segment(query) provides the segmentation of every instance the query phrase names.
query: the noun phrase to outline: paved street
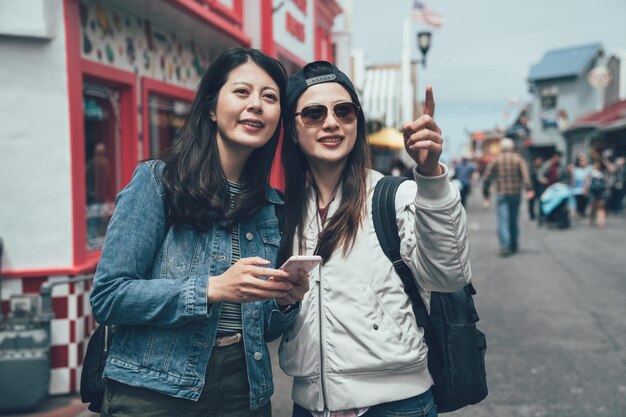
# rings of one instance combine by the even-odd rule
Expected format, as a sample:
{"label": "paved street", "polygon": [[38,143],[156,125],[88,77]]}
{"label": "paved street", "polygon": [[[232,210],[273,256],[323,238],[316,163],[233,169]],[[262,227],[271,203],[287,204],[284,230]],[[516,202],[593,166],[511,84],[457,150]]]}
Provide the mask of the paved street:
{"label": "paved street", "polygon": [[[498,258],[494,209],[483,210],[476,194],[470,197],[468,210],[474,279],[478,292],[476,302],[481,319],[479,326],[488,336],[487,362],[490,396],[482,403],[448,415],[452,417],[585,417],[593,416],[626,417],[626,250],[626,217],[608,217],[606,230],[591,228],[587,222],[577,222],[568,230],[539,229],[526,219],[525,209],[521,215],[521,249],[518,255],[507,258]],[[93,416],[69,396],[53,397],[33,413],[20,415],[42,417]],[[275,374],[276,392],[273,398],[273,416],[278,417],[291,416],[290,379],[281,372],[276,359],[277,343],[272,343]]]}
{"label": "paved street", "polygon": [[[474,279],[478,293],[476,301],[481,320],[478,326],[488,335],[487,366],[490,395],[483,403],[446,415],[452,417],[584,417],[594,416],[626,417],[626,250],[626,217],[608,217],[606,230],[591,228],[587,222],[574,222],[572,228],[565,230],[538,229],[536,225],[528,221],[524,206],[520,216],[521,251],[510,258],[498,258],[494,208],[483,210],[476,191],[470,198],[468,212],[472,250],[471,255]],[[274,417],[290,417],[289,380],[280,370],[275,359],[276,393],[273,402]]]}

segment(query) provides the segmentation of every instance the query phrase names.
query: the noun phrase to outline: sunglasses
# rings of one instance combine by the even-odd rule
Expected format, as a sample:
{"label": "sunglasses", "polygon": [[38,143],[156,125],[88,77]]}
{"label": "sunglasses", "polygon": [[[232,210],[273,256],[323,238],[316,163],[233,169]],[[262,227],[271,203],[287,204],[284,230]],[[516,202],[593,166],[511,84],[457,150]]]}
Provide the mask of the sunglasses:
{"label": "sunglasses", "polygon": [[[300,116],[304,125],[310,127],[314,127],[322,125],[326,119],[328,114],[328,106],[316,104],[304,107],[301,111],[294,114],[294,117]],[[335,118],[342,124],[349,124],[354,122],[357,118],[360,107],[351,102],[342,102],[334,105],[332,109]]]}

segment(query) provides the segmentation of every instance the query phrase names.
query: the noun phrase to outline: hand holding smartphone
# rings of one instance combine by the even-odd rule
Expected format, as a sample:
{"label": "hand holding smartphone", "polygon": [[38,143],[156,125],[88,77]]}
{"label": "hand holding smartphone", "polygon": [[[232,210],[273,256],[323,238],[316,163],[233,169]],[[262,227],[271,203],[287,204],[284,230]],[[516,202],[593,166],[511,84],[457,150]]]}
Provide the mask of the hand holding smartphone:
{"label": "hand holding smartphone", "polygon": [[294,255],[287,259],[283,265],[279,269],[283,270],[290,273],[290,280],[298,280],[298,271],[302,270],[307,273],[309,272],[323,260],[319,255],[306,256],[302,255]]}

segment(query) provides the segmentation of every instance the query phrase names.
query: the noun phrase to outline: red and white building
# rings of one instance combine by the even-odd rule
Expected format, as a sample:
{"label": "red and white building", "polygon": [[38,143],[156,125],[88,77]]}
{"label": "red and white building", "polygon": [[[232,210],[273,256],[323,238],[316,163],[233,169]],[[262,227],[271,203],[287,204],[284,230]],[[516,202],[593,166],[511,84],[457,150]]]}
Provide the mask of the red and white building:
{"label": "red and white building", "polygon": [[[334,60],[331,28],[335,17],[342,12],[337,0],[31,0],[0,2],[0,126],[0,236],[4,242],[1,285],[1,309],[6,318],[11,295],[38,294],[42,283],[94,272],[99,258],[105,230],[113,209],[115,195],[127,183],[138,161],[154,156],[169,145],[181,127],[202,74],[214,57],[229,46],[257,47],[282,61],[290,73],[308,61],[319,59]],[[88,300],[90,282],[54,286],[53,299],[55,318],[52,323],[50,394],[77,392],[85,346],[93,325]],[[272,182],[280,187],[283,175],[277,167],[273,172]]]}

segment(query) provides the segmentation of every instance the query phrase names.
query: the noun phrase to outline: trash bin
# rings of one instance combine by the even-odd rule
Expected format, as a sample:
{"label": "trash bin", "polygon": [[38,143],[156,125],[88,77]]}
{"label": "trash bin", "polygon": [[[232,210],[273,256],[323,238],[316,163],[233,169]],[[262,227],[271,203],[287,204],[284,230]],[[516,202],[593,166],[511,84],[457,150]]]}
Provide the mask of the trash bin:
{"label": "trash bin", "polygon": [[[0,414],[8,412],[24,411],[34,408],[48,397],[50,377],[51,322],[55,316],[52,307],[52,288],[57,285],[65,285],[93,279],[93,273],[53,282],[46,282],[41,286],[39,295],[13,295],[10,299],[10,310],[6,323],[0,311]],[[1,273],[2,241],[0,237],[0,271]],[[2,277],[0,272],[0,282]]]}
{"label": "trash bin", "polygon": [[[49,330],[38,321],[39,305],[39,295],[18,295],[10,297],[10,310],[6,324],[0,311],[0,412],[17,411],[27,410],[36,406],[47,397],[50,375],[50,339]],[[0,273],[3,248],[1,237],[0,239]]]}
{"label": "trash bin", "polygon": [[[16,317],[13,305],[7,324],[0,332],[0,412],[19,411],[27,410],[35,407],[47,397],[50,377],[50,343],[49,336],[45,329],[32,323],[26,324],[29,318],[22,316],[23,312],[18,310]],[[12,304],[24,304],[24,297],[16,300],[11,300]],[[39,297],[32,297],[33,301]]]}

